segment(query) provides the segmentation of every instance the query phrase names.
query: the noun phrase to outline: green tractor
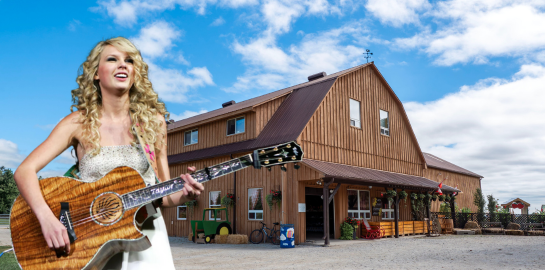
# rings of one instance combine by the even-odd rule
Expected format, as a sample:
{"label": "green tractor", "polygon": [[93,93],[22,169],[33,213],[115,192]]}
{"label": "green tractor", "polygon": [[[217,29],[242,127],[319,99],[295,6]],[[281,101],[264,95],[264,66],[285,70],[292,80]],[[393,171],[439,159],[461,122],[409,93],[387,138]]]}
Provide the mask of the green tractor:
{"label": "green tractor", "polygon": [[[203,216],[202,220],[191,220],[191,226],[193,234],[193,242],[198,243],[198,237],[197,237],[199,233],[204,233],[204,243],[210,243],[212,239],[214,239],[216,235],[227,235],[232,233],[231,222],[229,222],[227,208],[207,208],[203,210]],[[212,216],[210,217],[215,220],[206,220],[206,213],[211,211]],[[217,220],[221,215],[222,212],[225,212],[225,221]]]}

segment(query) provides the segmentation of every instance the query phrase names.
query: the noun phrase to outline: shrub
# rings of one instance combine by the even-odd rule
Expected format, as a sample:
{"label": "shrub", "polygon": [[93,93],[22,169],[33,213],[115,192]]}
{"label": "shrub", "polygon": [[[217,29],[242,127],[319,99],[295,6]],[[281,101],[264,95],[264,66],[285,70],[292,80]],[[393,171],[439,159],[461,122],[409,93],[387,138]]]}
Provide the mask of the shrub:
{"label": "shrub", "polygon": [[349,223],[345,222],[344,221],[341,225],[340,230],[341,228],[341,235],[340,239],[343,240],[351,240],[353,239],[353,235],[354,229]]}

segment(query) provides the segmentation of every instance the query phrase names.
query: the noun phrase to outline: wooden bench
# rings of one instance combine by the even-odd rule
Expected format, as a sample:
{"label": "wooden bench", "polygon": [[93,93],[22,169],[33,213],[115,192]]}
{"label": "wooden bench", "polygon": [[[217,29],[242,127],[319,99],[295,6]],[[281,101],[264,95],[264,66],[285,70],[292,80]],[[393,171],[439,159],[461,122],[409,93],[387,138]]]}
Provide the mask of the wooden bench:
{"label": "wooden bench", "polygon": [[484,234],[486,233],[484,232],[493,234],[494,233],[505,234],[505,231],[501,222],[482,222],[481,226],[482,230],[482,233]]}
{"label": "wooden bench", "polygon": [[543,230],[545,230],[545,227],[543,223],[522,223],[520,229],[523,231]]}

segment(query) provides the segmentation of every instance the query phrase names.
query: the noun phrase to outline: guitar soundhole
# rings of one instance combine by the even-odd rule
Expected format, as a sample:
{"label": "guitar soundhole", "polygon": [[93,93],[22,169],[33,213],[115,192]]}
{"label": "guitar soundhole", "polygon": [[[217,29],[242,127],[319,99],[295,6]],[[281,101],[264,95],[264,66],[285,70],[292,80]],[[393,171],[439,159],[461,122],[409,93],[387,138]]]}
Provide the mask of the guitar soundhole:
{"label": "guitar soundhole", "polygon": [[123,204],[121,199],[118,194],[111,192],[102,194],[95,198],[91,207],[91,214],[93,218],[98,224],[106,226],[111,225],[117,222],[123,215]]}

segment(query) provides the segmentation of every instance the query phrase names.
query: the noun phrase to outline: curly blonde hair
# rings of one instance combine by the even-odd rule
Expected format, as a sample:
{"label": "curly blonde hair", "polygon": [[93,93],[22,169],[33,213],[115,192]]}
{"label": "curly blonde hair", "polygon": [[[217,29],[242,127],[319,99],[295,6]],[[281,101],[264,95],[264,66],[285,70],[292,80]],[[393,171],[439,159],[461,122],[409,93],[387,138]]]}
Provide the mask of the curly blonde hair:
{"label": "curly blonde hair", "polygon": [[[90,155],[97,155],[100,151],[100,137],[99,128],[101,124],[100,120],[102,104],[102,99],[101,90],[98,81],[93,79],[98,70],[99,62],[101,54],[105,47],[110,45],[121,51],[126,52],[133,61],[134,71],[134,82],[129,92],[131,118],[132,122],[131,132],[135,139],[137,135],[134,133],[133,129],[138,122],[143,129],[146,143],[155,144],[157,151],[166,143],[165,136],[162,126],[167,123],[157,120],[158,113],[168,119],[170,114],[167,111],[164,103],[159,101],[157,93],[153,90],[152,85],[148,78],[148,66],[143,60],[139,51],[128,39],[121,37],[118,37],[99,42],[91,51],[86,60],[80,67],[76,81],[80,87],[71,91],[73,104],[70,109],[74,112],[74,107],[81,112],[79,120],[82,125],[83,138],[81,143],[84,145]],[[134,146],[136,144],[136,140],[130,143]]]}

